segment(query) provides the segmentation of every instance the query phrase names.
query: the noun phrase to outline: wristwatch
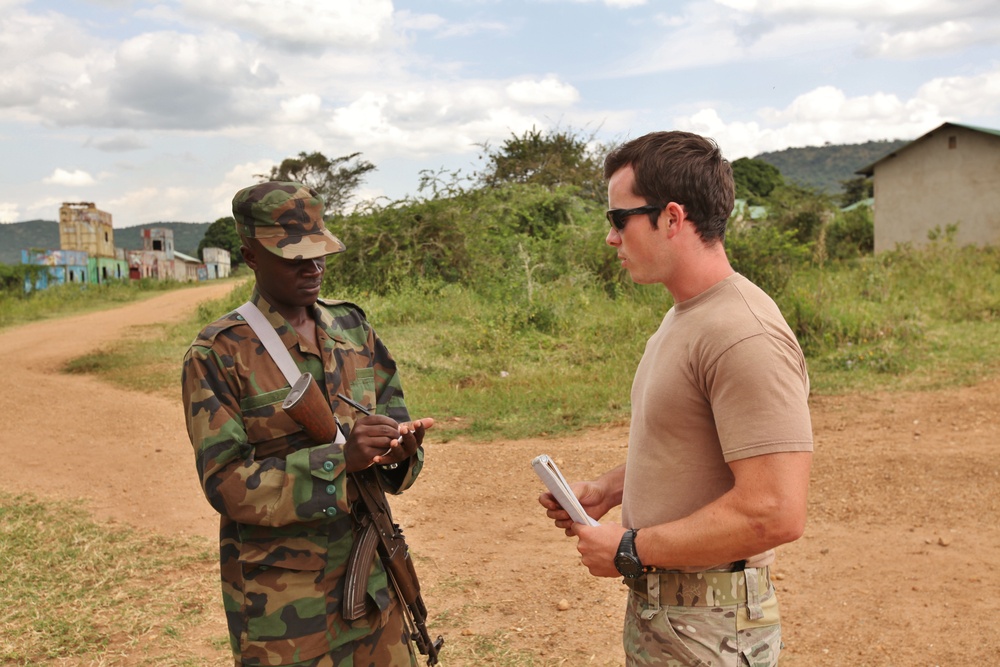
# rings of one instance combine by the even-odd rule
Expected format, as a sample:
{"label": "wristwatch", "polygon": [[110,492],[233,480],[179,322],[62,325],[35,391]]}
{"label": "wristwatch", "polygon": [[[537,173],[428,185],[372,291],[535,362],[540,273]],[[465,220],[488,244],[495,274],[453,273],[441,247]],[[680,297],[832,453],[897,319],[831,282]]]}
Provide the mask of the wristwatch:
{"label": "wristwatch", "polygon": [[644,566],[638,557],[635,545],[635,540],[638,530],[634,529],[629,529],[622,536],[614,561],[615,567],[622,576],[628,578],[636,578],[652,569]]}

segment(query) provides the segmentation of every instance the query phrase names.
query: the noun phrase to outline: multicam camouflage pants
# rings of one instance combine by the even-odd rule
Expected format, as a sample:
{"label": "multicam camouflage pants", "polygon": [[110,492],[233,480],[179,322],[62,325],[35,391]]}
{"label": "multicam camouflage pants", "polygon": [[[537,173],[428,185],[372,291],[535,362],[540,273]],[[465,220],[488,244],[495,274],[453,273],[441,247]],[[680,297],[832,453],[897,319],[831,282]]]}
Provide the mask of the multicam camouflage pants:
{"label": "multicam camouflage pants", "polygon": [[292,663],[282,667],[418,667],[413,645],[409,640],[409,634],[404,624],[404,615],[398,602],[390,608],[385,624],[366,637],[339,647],[331,653],[308,661]]}
{"label": "multicam camouflage pants", "polygon": [[[775,667],[782,646],[778,601],[764,569],[741,572],[657,575],[647,575],[631,583],[623,635],[627,667]],[[747,596],[746,578],[751,578],[751,594]],[[647,586],[647,577],[654,578]]]}

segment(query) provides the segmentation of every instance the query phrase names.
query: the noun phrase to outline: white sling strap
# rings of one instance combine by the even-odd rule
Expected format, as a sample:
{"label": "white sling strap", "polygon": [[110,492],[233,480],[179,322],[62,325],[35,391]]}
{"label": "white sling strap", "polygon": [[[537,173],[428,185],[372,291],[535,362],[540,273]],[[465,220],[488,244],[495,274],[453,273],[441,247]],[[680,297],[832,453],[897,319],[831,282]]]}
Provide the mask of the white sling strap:
{"label": "white sling strap", "polygon": [[236,310],[245,320],[258,337],[288,382],[292,387],[302,374],[274,328],[256,305],[248,301],[240,306]]}
{"label": "white sling strap", "polygon": [[[260,340],[291,387],[295,386],[296,382],[302,375],[287,349],[274,328],[255,304],[248,301],[236,309]],[[342,444],[347,441],[338,427],[335,443]]]}

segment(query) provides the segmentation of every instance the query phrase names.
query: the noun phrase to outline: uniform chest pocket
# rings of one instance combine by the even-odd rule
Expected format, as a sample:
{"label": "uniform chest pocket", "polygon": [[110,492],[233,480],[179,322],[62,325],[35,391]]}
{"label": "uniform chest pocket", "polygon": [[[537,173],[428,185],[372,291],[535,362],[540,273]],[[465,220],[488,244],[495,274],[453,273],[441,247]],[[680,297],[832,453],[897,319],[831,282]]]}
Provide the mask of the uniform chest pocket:
{"label": "uniform chest pocket", "polygon": [[288,386],[277,390],[245,398],[240,403],[245,428],[249,443],[258,449],[257,456],[277,454],[276,448],[271,446],[281,444],[291,435],[303,430],[281,407],[281,403],[291,390]]}
{"label": "uniform chest pocket", "polygon": [[355,369],[355,377],[350,382],[350,386],[351,398],[365,406],[370,406],[374,408],[376,402],[375,379],[375,368],[368,367]]}

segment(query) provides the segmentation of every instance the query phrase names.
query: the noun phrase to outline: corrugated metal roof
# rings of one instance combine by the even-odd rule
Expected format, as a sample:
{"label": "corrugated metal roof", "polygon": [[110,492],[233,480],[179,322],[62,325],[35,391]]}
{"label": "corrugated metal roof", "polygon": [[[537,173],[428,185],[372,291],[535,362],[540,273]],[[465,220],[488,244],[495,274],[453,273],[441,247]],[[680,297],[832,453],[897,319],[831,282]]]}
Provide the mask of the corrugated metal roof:
{"label": "corrugated metal roof", "polygon": [[926,137],[947,126],[957,127],[995,136],[1000,136],[1000,130],[950,122],[945,122],[909,143],[882,157],[878,160],[863,168],[854,172],[859,175],[870,176],[873,174],[875,166],[886,159],[893,157],[906,150]]}

